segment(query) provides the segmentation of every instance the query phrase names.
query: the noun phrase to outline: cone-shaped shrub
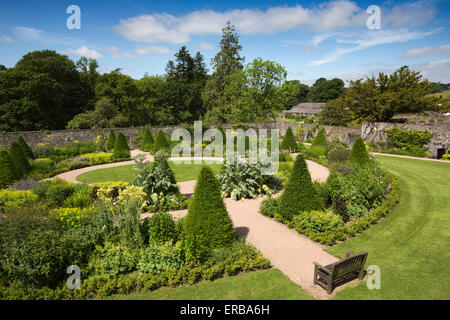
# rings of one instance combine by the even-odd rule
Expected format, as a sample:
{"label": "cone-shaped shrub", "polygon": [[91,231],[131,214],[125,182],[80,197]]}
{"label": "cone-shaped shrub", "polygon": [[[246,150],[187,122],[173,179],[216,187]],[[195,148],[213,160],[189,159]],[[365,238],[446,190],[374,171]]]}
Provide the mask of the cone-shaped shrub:
{"label": "cone-shaped shrub", "polygon": [[324,128],[321,128],[318,133],[314,139],[312,143],[312,147],[317,146],[326,146],[327,144],[326,136]]}
{"label": "cone-shaped shrub", "polygon": [[162,130],[159,130],[155,139],[155,141],[152,152],[155,153],[160,150],[165,149],[168,151],[169,147],[169,144],[167,140],[165,135]]}
{"label": "cone-shaped shrub", "polygon": [[321,202],[313,185],[311,179],[306,163],[302,155],[299,154],[295,162],[292,173],[287,183],[285,190],[280,198],[280,214],[286,219],[291,220],[294,215],[297,215],[304,211],[318,210],[321,209]]}
{"label": "cone-shaped shrub", "polygon": [[110,152],[114,150],[114,149],[116,138],[115,134],[113,130],[110,130],[110,131],[107,142],[106,147],[108,152]]}
{"label": "cone-shaped shrub", "polygon": [[15,181],[17,177],[16,175],[15,168],[7,151],[7,150],[3,149],[1,150],[0,151],[0,189],[4,188]]}
{"label": "cone-shaped shrub", "polygon": [[116,138],[113,154],[114,158],[119,159],[126,159],[130,158],[130,149],[127,142],[126,138],[122,132],[119,132]]}
{"label": "cone-shaped shrub", "polygon": [[370,163],[370,158],[363,140],[360,136],[355,141],[352,147],[352,149],[348,158],[348,160],[352,165],[357,166],[364,166]]}
{"label": "cone-shaped shrub", "polygon": [[35,157],[35,155],[30,147],[26,142],[22,136],[19,136],[19,137],[17,140],[22,149],[22,150],[28,159],[34,159]]}
{"label": "cone-shaped shrub", "polygon": [[288,128],[281,144],[281,149],[285,150],[289,150],[291,152],[295,152],[297,148],[297,144],[292,130],[289,126]]}
{"label": "cone-shaped shrub", "polygon": [[203,247],[213,247],[224,246],[232,242],[234,237],[234,232],[231,219],[228,214],[223,200],[221,196],[219,183],[210,168],[206,166],[202,168],[195,190],[194,195],[184,222],[184,230],[187,237],[192,239],[193,237]]}
{"label": "cone-shaped shrub", "polygon": [[11,143],[9,153],[11,160],[15,167],[18,179],[19,178],[20,178],[31,171],[31,166],[19,143],[15,141]]}
{"label": "cone-shaped shrub", "polygon": [[144,133],[142,148],[143,151],[147,151],[147,152],[151,151],[155,141],[154,140],[152,135],[149,129],[147,127]]}

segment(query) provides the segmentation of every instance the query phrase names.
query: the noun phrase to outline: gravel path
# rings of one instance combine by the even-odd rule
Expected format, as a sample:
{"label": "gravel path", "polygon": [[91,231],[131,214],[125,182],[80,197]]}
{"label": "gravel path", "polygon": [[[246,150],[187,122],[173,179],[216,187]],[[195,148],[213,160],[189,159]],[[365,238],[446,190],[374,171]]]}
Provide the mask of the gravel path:
{"label": "gravel path", "polygon": [[[324,265],[336,262],[337,258],[325,252],[322,246],[301,235],[297,232],[278,222],[259,213],[260,204],[265,198],[249,199],[238,201],[230,199],[225,199],[225,203],[237,234],[245,238],[246,242],[251,243],[269,259],[274,267],[279,269],[294,282],[299,285],[307,292],[317,299],[328,299],[329,297],[323,289],[313,285],[314,261]],[[76,177],[85,172],[104,168],[115,167],[134,163],[134,161],[127,161],[118,163],[108,164],[85,168],[64,173],[57,176],[58,178],[77,183]],[[325,182],[330,172],[327,168],[307,159],[307,165],[313,181]],[[186,181],[178,183],[181,193],[190,195],[194,193],[196,181]],[[171,212],[175,220],[187,215],[187,210]],[[147,153],[147,160],[152,161],[153,157]],[[133,150],[132,157],[141,151]],[[144,213],[143,218],[152,215]]]}

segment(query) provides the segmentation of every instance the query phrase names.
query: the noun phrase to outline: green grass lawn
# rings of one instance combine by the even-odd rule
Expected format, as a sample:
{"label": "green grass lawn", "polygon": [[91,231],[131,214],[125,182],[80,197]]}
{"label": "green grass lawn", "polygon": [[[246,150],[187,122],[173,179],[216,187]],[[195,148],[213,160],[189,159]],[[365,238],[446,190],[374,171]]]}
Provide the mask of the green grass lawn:
{"label": "green grass lawn", "polygon": [[366,265],[378,265],[381,269],[381,290],[369,290],[364,282],[360,282],[357,287],[349,287],[336,294],[336,299],[450,299],[450,293],[450,205],[450,194],[449,190],[450,172],[450,164],[427,161],[377,156],[383,167],[390,170],[400,178],[401,188],[401,197],[399,203],[387,217],[376,225],[356,237],[330,248],[328,252],[342,258],[347,250],[357,253],[368,251],[369,255]]}
{"label": "green grass lawn", "polygon": [[[76,179],[81,182],[86,183],[116,181],[124,181],[132,183],[134,180],[134,176],[136,172],[134,169],[135,165],[126,165],[128,166],[123,166],[101,169],[84,173],[78,176]],[[196,180],[202,167],[202,164],[193,164],[181,163],[177,161],[169,161],[169,165],[173,171],[177,182]],[[222,167],[222,164],[209,164],[214,173],[219,174]]]}
{"label": "green grass lawn", "polygon": [[277,269],[258,271],[222,279],[219,279],[212,282],[204,282],[190,286],[183,286],[176,288],[163,288],[153,291],[145,293],[138,293],[127,295],[120,295],[109,297],[106,299],[129,300],[213,300],[217,299],[232,300],[304,300],[312,298]]}

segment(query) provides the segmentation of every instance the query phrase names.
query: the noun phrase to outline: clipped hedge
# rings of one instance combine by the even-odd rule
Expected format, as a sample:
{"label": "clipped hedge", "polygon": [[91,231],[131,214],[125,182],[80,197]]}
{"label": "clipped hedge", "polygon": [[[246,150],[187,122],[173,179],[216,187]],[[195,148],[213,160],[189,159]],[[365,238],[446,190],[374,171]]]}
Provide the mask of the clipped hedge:
{"label": "clipped hedge", "polygon": [[4,149],[0,150],[0,188],[4,188],[9,185],[13,183],[18,177],[17,176],[16,169],[10,157],[8,152]]}
{"label": "clipped hedge", "polygon": [[328,142],[327,141],[325,132],[324,128],[321,128],[318,133],[314,139],[312,143],[312,147],[319,146],[326,146]]}
{"label": "clipped hedge", "polygon": [[281,149],[285,150],[289,150],[289,152],[295,152],[297,149],[297,143],[292,130],[289,126],[284,137],[281,144]]}
{"label": "clipped hedge", "polygon": [[155,153],[159,151],[164,149],[167,151],[169,151],[169,143],[163,131],[161,130],[159,130],[156,136],[152,152]]}
{"label": "clipped hedge", "polygon": [[370,163],[370,158],[363,140],[360,136],[355,141],[352,147],[348,160],[352,165],[360,167],[364,166]]}
{"label": "clipped hedge", "polygon": [[321,202],[314,187],[303,155],[299,154],[294,164],[292,173],[286,185],[285,191],[283,193],[280,198],[280,213],[286,220],[291,220],[293,216],[298,214],[301,212],[321,209]]}
{"label": "clipped hedge", "polygon": [[142,150],[145,151],[150,152],[155,142],[151,133],[151,132],[147,127],[144,133],[144,134],[142,146]]}
{"label": "clipped hedge", "polygon": [[29,160],[30,159],[34,159],[35,157],[35,155],[30,147],[26,142],[22,136],[19,136],[17,140],[18,143],[21,147],[23,152]]}
{"label": "clipped hedge", "polygon": [[125,135],[121,132],[119,132],[116,138],[115,144],[114,146],[113,155],[115,159],[129,159],[130,157],[130,149],[127,142]]}
{"label": "clipped hedge", "polygon": [[16,169],[17,175],[18,177],[22,177],[26,174],[30,172],[32,169],[27,157],[24,152],[21,146],[18,142],[15,141],[11,143],[9,153],[11,159]]}
{"label": "clipped hedge", "polygon": [[227,245],[232,242],[234,235],[234,231],[231,219],[228,214],[223,200],[221,196],[219,183],[211,169],[205,165],[201,171],[195,189],[194,195],[184,222],[184,228],[185,234],[189,237],[197,240],[202,247],[218,247]]}
{"label": "clipped hedge", "polygon": [[113,151],[114,149],[116,138],[115,134],[113,130],[110,130],[110,131],[107,142],[106,147],[107,151]]}

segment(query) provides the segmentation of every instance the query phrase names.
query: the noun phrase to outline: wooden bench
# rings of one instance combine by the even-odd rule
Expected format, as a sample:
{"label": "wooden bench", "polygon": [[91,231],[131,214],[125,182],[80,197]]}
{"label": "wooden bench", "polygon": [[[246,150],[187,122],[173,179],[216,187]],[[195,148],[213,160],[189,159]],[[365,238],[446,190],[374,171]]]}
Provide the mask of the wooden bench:
{"label": "wooden bench", "polygon": [[319,285],[325,289],[326,289],[328,294],[331,294],[335,287],[339,285],[357,278],[362,280],[364,276],[364,266],[368,253],[366,252],[361,254],[355,255],[350,252],[346,252],[346,258],[324,267],[314,261],[315,269],[313,283]]}

